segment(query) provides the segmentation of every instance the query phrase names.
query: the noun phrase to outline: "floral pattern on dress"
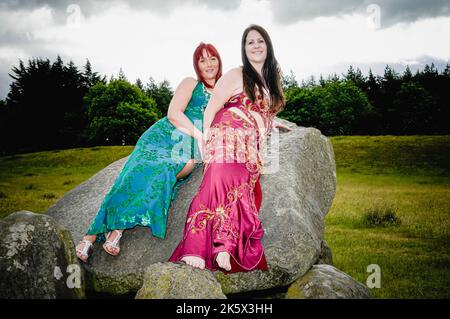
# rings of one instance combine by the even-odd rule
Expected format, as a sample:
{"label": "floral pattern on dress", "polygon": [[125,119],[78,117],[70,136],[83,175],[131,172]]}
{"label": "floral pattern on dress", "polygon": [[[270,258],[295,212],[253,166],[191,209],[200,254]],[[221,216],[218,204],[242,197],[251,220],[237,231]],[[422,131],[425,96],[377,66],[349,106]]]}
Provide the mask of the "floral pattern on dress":
{"label": "floral pattern on dress", "polygon": [[[104,240],[104,233],[116,229],[129,229],[138,225],[150,227],[153,237],[165,238],[168,213],[171,203],[176,196],[179,186],[190,177],[177,181],[176,176],[191,158],[200,160],[200,155],[194,138],[178,130],[165,116],[154,124],[139,138],[133,151],[127,160],[111,188],[105,197],[87,232],[88,235],[98,235],[99,242]],[[185,110],[185,114],[199,130],[203,131],[203,114],[211,95],[206,89],[202,82],[198,82],[192,93],[192,96]],[[180,150],[177,154],[174,158],[174,150]]]}
{"label": "floral pattern on dress", "polygon": [[[260,173],[262,168],[261,155],[261,144],[269,131],[259,132],[258,123],[250,111],[256,111],[263,119],[265,123],[271,123],[273,114],[268,107],[268,102],[253,103],[241,92],[230,99],[220,111],[216,113],[211,125],[206,143],[203,178],[198,190],[193,199],[188,211],[182,240],[176,248],[168,261],[177,262],[188,256],[196,256],[205,260],[205,268],[212,270],[223,269],[219,267],[215,259],[219,253],[225,251],[229,253],[232,267],[230,272],[249,271],[256,269],[267,270],[267,265],[261,240],[264,233],[259,216],[262,195],[259,182]],[[236,107],[247,116],[248,120],[231,111],[230,107]]]}

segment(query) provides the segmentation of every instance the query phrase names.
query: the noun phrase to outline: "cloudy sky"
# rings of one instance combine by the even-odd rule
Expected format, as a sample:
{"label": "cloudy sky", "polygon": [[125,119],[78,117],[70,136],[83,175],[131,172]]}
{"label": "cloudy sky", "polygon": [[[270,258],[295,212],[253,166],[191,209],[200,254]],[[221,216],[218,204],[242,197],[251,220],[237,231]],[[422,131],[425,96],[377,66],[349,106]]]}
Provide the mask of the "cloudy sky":
{"label": "cloudy sky", "polygon": [[201,41],[213,43],[222,55],[225,70],[240,65],[240,40],[242,32],[249,24],[256,23],[266,28],[271,36],[277,58],[284,72],[293,71],[299,81],[314,76],[345,72],[350,64],[359,67],[366,73],[370,67],[376,73],[382,74],[385,65],[389,64],[399,71],[403,71],[407,63],[414,70],[432,62],[441,70],[450,62],[450,0],[344,0],[340,1],[328,0],[179,0],[91,0],[0,0],[0,98],[4,98],[9,90],[11,66],[18,64],[19,59],[26,60],[31,57],[48,58],[53,61],[59,53],[65,62],[72,60],[81,67],[89,58],[95,71],[108,76],[117,75],[121,67],[132,83],[138,77],[146,84],[151,75],[157,82],[167,79],[174,88],[184,77],[194,75],[191,58],[193,50]]}

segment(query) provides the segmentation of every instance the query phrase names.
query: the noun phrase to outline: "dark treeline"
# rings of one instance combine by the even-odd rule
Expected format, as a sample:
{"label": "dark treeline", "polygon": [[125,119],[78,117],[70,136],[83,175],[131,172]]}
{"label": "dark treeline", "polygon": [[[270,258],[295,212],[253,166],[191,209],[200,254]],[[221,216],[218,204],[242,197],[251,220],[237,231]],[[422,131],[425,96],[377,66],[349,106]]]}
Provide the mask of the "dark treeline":
{"label": "dark treeline", "polygon": [[327,135],[376,135],[385,134],[400,135],[423,134],[450,134],[450,127],[447,123],[450,118],[450,64],[440,74],[433,64],[425,66],[423,70],[419,70],[413,75],[409,67],[401,75],[387,65],[383,76],[374,76],[370,70],[368,76],[364,76],[360,69],[349,68],[347,73],[340,77],[336,75],[330,76],[326,79],[320,77],[317,81],[313,78],[298,85],[293,74],[282,77],[287,101],[285,109],[279,116],[303,126],[311,126],[317,128]]}
{"label": "dark treeline", "polygon": [[95,145],[117,145],[134,144],[143,132],[166,113],[173,93],[167,81],[157,84],[151,77],[145,86],[139,78],[134,85],[129,83],[121,70],[117,78],[111,77],[109,81],[92,70],[89,60],[81,70],[71,62],[65,64],[59,56],[53,63],[47,59],[36,58],[29,60],[27,65],[20,60],[18,67],[13,67],[10,75],[13,79],[6,101],[0,100],[0,155],[23,152]]}
{"label": "dark treeline", "polygon": [[[13,79],[6,101],[0,100],[0,155],[23,152],[97,145],[134,145],[141,134],[166,113],[173,93],[168,80],[157,84],[152,77],[145,85],[139,78],[132,85],[121,70],[116,79],[113,75],[109,80],[93,71],[89,61],[80,69],[71,62],[65,64],[59,56],[53,63],[46,59],[33,58],[25,65],[21,60],[17,67],[13,67],[10,75]],[[360,70],[351,67],[341,76],[334,75],[327,78],[314,79],[298,84],[293,73],[283,77],[283,86],[286,96],[286,108],[279,116],[303,126],[316,127],[326,135],[431,134],[450,134],[450,127],[446,124],[450,117],[450,66],[440,73],[433,64],[412,74],[409,67],[400,75],[387,65],[383,76],[369,74],[365,77]]]}
{"label": "dark treeline", "polygon": [[83,98],[93,84],[99,81],[105,81],[92,70],[88,60],[82,72],[71,62],[65,66],[59,55],[55,62],[51,63],[48,59],[34,59],[29,61],[26,67],[21,60],[18,67],[14,67],[10,75],[14,80],[10,87],[10,91],[0,111],[1,121],[1,142],[2,150],[43,149],[58,147],[69,147],[78,145],[80,138],[79,133],[86,124],[85,109]]}

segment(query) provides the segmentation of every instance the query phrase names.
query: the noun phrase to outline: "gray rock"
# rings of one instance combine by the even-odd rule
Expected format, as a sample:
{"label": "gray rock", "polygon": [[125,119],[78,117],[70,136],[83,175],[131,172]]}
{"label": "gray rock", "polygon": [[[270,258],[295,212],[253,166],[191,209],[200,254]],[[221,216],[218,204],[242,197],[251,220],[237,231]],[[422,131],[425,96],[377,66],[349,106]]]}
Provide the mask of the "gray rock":
{"label": "gray rock", "polygon": [[136,295],[136,299],[227,299],[221,290],[221,286],[210,271],[206,270],[195,269],[189,266],[182,264],[178,264],[167,262],[154,264],[148,267],[145,272],[143,285]]}
{"label": "gray rock", "polygon": [[333,261],[331,248],[330,248],[325,240],[322,240],[321,247],[321,251],[318,259],[315,264],[324,264],[333,265]]}
{"label": "gray rock", "polygon": [[368,288],[345,273],[330,265],[320,264],[322,265],[315,265],[307,273],[292,284],[289,288],[286,295],[286,299],[367,299],[372,297]]}
{"label": "gray rock", "polygon": [[[263,243],[269,268],[267,272],[257,271],[227,275],[219,272],[215,274],[221,283],[224,294],[255,290],[259,290],[288,285],[311,268],[320,254],[323,235],[324,219],[330,207],[335,194],[336,178],[334,155],[331,142],[316,129],[310,128],[296,127],[293,131],[280,134],[279,153],[279,169],[275,172],[261,176],[261,185],[263,192],[263,199],[260,216],[265,232]],[[285,124],[290,122],[278,120]],[[296,124],[290,123],[291,128]]]}
{"label": "gray rock", "polygon": [[[261,184],[263,191],[263,200],[260,216],[265,232],[263,243],[269,268],[267,272],[257,271],[224,275],[220,272],[215,273],[225,294],[267,289],[280,286],[286,286],[305,273],[316,261],[320,253],[323,234],[324,218],[334,198],[336,181],[334,155],[331,142],[316,129],[299,127],[292,123],[282,120],[278,120],[294,128],[293,132],[280,132],[279,147],[279,166],[276,165],[277,152],[267,153],[268,165],[267,174],[261,176]],[[201,181],[201,169],[197,168],[190,179],[180,188],[177,199],[172,204],[169,214],[166,239],[162,240],[151,236],[148,228],[138,227],[125,232],[121,244],[121,254],[116,257],[109,256],[97,244],[86,266],[88,287],[96,291],[120,294],[136,291],[143,285],[143,269],[155,263],[167,261],[182,237],[186,214],[192,199]],[[125,163],[126,157],[110,165],[85,182],[69,192],[46,212],[71,232],[75,243],[80,240],[100,206],[101,202]],[[277,134],[273,133],[269,145],[277,141]]]}
{"label": "gray rock", "polygon": [[0,298],[51,298],[84,298],[83,273],[76,257],[73,243],[69,232],[58,225],[50,216],[25,211],[21,211],[12,214],[0,220],[0,271],[2,278],[0,282]]}

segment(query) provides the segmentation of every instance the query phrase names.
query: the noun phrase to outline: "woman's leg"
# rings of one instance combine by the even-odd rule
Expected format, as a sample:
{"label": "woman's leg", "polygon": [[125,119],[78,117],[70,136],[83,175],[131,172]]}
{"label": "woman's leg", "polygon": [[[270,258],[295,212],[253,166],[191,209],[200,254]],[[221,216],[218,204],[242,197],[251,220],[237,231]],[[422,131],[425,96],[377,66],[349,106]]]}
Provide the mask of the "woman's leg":
{"label": "woman's leg", "polygon": [[[109,232],[107,236],[106,241],[103,247],[108,254],[115,256],[119,254],[120,250],[119,241],[122,236],[123,230],[114,230]],[[85,235],[76,247],[76,254],[78,258],[84,262],[86,262],[89,256],[90,246],[96,241],[97,235]]]}
{"label": "woman's leg", "polygon": [[186,177],[192,172],[196,165],[193,159],[190,159],[183,168],[176,176],[177,179],[185,178]]}
{"label": "woman's leg", "polygon": [[120,250],[119,242],[121,237],[122,237],[123,231],[124,230],[113,230],[107,234],[106,240],[104,244],[103,245],[104,250],[111,255],[115,256],[119,254]]}
{"label": "woman's leg", "polygon": [[86,235],[84,236],[83,236],[82,240],[87,240],[91,242],[92,243],[94,243],[97,237],[96,235]]}
{"label": "woman's leg", "polygon": [[205,261],[203,258],[195,256],[186,256],[182,258],[181,257],[181,261],[185,262],[186,264],[196,268],[204,269],[205,267]]}
{"label": "woman's leg", "polygon": [[95,235],[85,235],[76,247],[76,254],[78,258],[84,262],[86,262],[89,256],[89,254],[90,248],[95,241],[97,236]]}
{"label": "woman's leg", "polygon": [[223,270],[229,271],[231,270],[230,255],[228,252],[224,251],[217,253],[216,261],[219,267],[225,269]]}
{"label": "woman's leg", "polygon": [[239,227],[235,218],[239,219],[240,210],[247,209],[248,204],[239,204],[241,196],[245,197],[248,171],[242,165],[225,163],[213,163],[205,172],[198,194],[193,198],[187,215],[183,239],[172,255],[171,261],[182,261],[196,268],[204,268],[213,269],[217,266],[227,271],[231,271],[231,253],[236,250],[235,247],[238,243],[237,238]]}

